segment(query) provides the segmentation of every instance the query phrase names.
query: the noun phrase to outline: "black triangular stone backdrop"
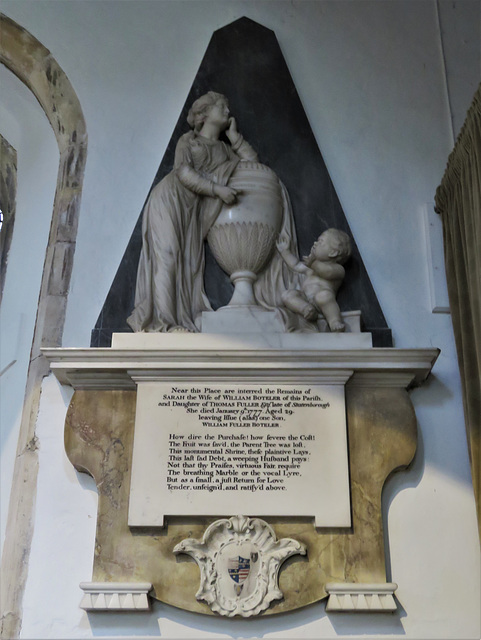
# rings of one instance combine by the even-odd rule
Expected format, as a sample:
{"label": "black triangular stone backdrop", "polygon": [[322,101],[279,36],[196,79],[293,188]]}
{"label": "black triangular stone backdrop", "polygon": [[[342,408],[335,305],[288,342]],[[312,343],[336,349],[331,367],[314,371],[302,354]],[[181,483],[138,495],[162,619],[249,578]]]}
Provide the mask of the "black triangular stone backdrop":
{"label": "black triangular stone backdrop", "polygon": [[[291,198],[297,230],[300,253],[306,255],[318,235],[327,228],[334,227],[344,230],[352,237],[349,227],[274,33],[270,30],[247,18],[241,18],[214,33],[184,106],[152,186],[153,187],[172,169],[176,144],[180,136],[189,129],[186,119],[188,110],[195,99],[210,90],[220,92],[228,97],[232,114],[236,117],[239,129],[257,151],[261,162],[271,167],[285,184]],[[133,308],[137,268],[141,247],[141,219],[140,215],[92,335],[91,346],[110,346],[112,333],[130,331],[126,319]],[[373,332],[374,346],[392,347],[392,337],[354,240],[352,257],[346,266],[346,278],[337,298],[343,311],[361,309],[364,329]],[[228,277],[218,266],[207,248],[205,279],[206,291],[214,309],[227,303],[233,290]]]}

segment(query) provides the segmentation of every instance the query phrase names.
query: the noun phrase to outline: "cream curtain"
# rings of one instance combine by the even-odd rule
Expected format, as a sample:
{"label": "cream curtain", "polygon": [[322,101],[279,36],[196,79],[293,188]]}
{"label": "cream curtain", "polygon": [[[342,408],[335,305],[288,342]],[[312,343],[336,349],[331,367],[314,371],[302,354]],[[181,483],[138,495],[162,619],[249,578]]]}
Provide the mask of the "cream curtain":
{"label": "cream curtain", "polygon": [[481,418],[481,84],[476,93],[465,122],[449,159],[445,173],[436,193],[436,211],[441,214],[443,223],[445,261],[449,296],[463,390],[463,400],[473,483],[477,508],[478,524],[481,539],[481,514],[480,510],[481,492],[480,458]]}

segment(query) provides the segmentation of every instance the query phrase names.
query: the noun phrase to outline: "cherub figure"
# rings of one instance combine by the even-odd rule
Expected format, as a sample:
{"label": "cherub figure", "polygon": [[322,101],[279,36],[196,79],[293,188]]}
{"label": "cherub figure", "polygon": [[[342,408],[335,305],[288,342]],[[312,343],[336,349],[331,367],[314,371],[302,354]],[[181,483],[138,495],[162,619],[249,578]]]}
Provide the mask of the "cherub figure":
{"label": "cherub figure", "polygon": [[351,244],[349,236],[343,231],[331,228],[323,232],[314,244],[309,255],[300,261],[290,251],[288,247],[289,243],[288,238],[280,237],[277,243],[277,248],[284,261],[290,269],[302,275],[301,284],[301,290],[295,289],[286,290],[282,295],[282,300],[285,306],[310,321],[315,321],[319,313],[323,314],[332,332],[343,332],[345,328],[338,303],[336,301],[336,294],[346,274],[343,265],[351,255]]}

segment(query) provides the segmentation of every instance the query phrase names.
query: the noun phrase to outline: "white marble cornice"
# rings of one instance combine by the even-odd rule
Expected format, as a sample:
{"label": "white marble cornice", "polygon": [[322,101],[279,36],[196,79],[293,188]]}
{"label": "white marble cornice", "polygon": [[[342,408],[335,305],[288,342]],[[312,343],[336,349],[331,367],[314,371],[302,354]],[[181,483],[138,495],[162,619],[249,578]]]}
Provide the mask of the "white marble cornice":
{"label": "white marble cornice", "polygon": [[169,333],[155,336],[166,348],[117,348],[47,348],[42,350],[58,380],[77,389],[136,389],[135,379],[150,377],[179,381],[186,378],[213,382],[221,377],[224,381],[269,382],[286,382],[298,381],[327,384],[330,379],[332,384],[342,383],[354,373],[351,384],[373,386],[401,386],[406,388],[422,384],[429,374],[439,354],[439,349],[339,348],[317,348],[315,339],[308,341],[301,339],[297,344],[295,339],[286,340],[286,345],[271,345],[258,337],[251,341],[220,340],[213,336],[194,334],[171,337]]}

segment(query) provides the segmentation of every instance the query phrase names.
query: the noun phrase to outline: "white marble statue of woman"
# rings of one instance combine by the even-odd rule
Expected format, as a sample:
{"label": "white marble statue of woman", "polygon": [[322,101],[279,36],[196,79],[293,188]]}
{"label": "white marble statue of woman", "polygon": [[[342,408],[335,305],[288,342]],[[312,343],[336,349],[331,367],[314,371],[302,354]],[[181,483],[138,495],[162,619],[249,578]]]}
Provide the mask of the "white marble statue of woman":
{"label": "white marble statue of woman", "polygon": [[[187,118],[192,130],[181,137],[176,148],[174,168],[152,191],[143,216],[143,244],[138,271],[134,310],[127,321],[134,331],[150,331],[199,330],[198,324],[201,312],[212,309],[204,291],[204,238],[223,203],[233,203],[236,197],[236,191],[226,185],[240,159],[256,160],[258,156],[237,130],[235,119],[230,117],[227,101],[221,94],[210,92],[194,102]],[[219,136],[225,130],[231,146],[219,140]]]}
{"label": "white marble statue of woman", "polygon": [[[187,117],[192,130],[181,137],[176,148],[174,168],[153,190],[144,211],[142,228],[143,244],[138,268],[134,310],[127,321],[134,331],[164,332],[169,331],[200,331],[201,312],[212,310],[204,289],[204,240],[224,203],[231,204],[236,200],[237,192],[227,184],[237,164],[242,160],[257,161],[257,154],[238,131],[235,119],[230,116],[227,99],[223,95],[211,91],[195,101]],[[293,285],[292,276],[275,255],[273,263],[257,284],[259,303],[266,308],[282,307],[281,292]],[[297,252],[294,226],[286,191],[285,197],[289,211],[283,226],[283,234],[292,240],[291,250]],[[224,130],[230,145],[218,139]]]}

